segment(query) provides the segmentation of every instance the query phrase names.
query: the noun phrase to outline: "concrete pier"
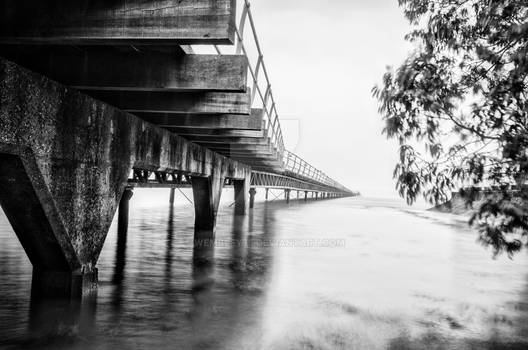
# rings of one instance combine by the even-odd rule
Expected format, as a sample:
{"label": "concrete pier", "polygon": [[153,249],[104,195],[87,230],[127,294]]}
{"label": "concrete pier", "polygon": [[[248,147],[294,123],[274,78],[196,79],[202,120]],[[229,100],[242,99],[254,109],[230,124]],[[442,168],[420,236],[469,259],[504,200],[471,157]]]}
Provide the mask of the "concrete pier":
{"label": "concrete pier", "polygon": [[0,175],[0,203],[34,267],[32,292],[52,296],[79,297],[92,293],[97,287],[97,261],[110,225],[127,187],[128,175],[135,169],[172,173],[181,173],[191,176],[195,201],[197,230],[213,230],[222,187],[225,178],[247,181],[251,174],[250,167],[214,153],[171,133],[108,105],[0,58],[0,161],[2,168]]}

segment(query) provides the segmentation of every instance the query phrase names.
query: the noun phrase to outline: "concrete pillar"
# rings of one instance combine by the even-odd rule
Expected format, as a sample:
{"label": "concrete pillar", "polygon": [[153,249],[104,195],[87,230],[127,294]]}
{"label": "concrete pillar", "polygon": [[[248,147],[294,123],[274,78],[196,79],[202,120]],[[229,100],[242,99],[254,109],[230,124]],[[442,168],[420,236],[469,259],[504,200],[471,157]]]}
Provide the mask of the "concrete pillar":
{"label": "concrete pillar", "polygon": [[64,334],[64,330],[75,330],[76,336],[83,338],[88,338],[92,336],[95,328],[95,317],[97,301],[96,294],[89,297],[65,299],[54,297],[48,298],[32,297],[30,301],[29,316],[29,325],[30,333],[39,337],[55,336],[59,334]]}
{"label": "concrete pillar", "polygon": [[195,212],[195,238],[206,238],[210,239],[214,238],[214,232],[216,221],[216,216],[219,204],[221,193],[223,188],[224,180],[222,176],[217,175],[208,177],[192,176],[191,179],[193,193]]}
{"label": "concrete pillar", "polygon": [[123,194],[119,205],[118,216],[117,248],[116,249],[116,262],[113,280],[114,283],[119,283],[123,280],[127,238],[129,216],[129,202],[133,195],[133,192],[131,188],[126,188]]}
{"label": "concrete pillar", "polygon": [[[111,217],[107,223],[101,215],[115,213],[111,203],[112,199],[105,201],[94,195],[82,197],[84,200],[77,202],[68,202],[64,198],[72,192],[66,191],[63,197],[51,196],[40,169],[36,166],[34,157],[23,158],[16,155],[0,153],[0,162],[2,170],[0,174],[0,204],[33,265],[33,272],[31,292],[32,299],[42,299],[50,297],[70,299],[93,295],[97,288],[97,270],[95,264],[106,234],[106,224],[110,225]],[[64,191],[64,179],[59,176],[52,178],[55,185]],[[95,216],[92,205],[101,210],[98,222],[88,222]],[[71,222],[64,222],[62,218],[77,219],[80,227],[66,225]],[[63,166],[64,173],[72,175],[69,167]],[[95,189],[89,188],[89,184],[83,184],[87,192]],[[71,239],[77,237],[81,244]],[[109,206],[103,210],[104,205]]]}
{"label": "concrete pillar", "polygon": [[31,299],[36,300],[51,298],[55,298],[78,299],[95,295],[97,291],[98,271],[95,267],[88,271],[80,269],[75,271],[59,270],[44,270],[34,267],[33,271],[31,291]]}
{"label": "concrete pillar", "polygon": [[269,194],[269,190],[267,187],[265,190],[265,200],[268,200]]}
{"label": "concrete pillar", "polygon": [[304,201],[307,202],[308,198],[308,191],[305,191],[304,194]]}
{"label": "concrete pillar", "polygon": [[126,188],[122,196],[119,204],[118,217],[118,236],[124,236],[126,237],[128,229],[129,213],[129,202],[133,195],[133,192],[131,188]]}
{"label": "concrete pillar", "polygon": [[250,208],[253,209],[254,207],[255,195],[257,192],[255,188],[251,188],[249,192],[250,196]]}
{"label": "concrete pillar", "polygon": [[291,190],[290,189],[286,189],[285,191],[286,203],[289,204],[290,202],[290,194]]}
{"label": "concrete pillar", "polygon": [[317,192],[315,192],[315,199],[318,200],[318,197],[319,193]]}
{"label": "concrete pillar", "polygon": [[171,205],[171,207],[174,203],[175,199],[175,190],[176,190],[175,188],[171,188],[170,191],[170,197],[169,202]]}
{"label": "concrete pillar", "polygon": [[235,203],[235,215],[247,215],[247,210],[249,203],[249,190],[250,180],[233,180],[234,189]]}

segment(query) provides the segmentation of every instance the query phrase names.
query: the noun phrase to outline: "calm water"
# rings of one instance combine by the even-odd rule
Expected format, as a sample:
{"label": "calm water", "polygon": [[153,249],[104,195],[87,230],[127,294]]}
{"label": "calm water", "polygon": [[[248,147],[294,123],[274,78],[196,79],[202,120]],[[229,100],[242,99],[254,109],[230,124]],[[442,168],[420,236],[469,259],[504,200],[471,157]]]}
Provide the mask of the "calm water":
{"label": "calm water", "polygon": [[248,217],[236,218],[229,204],[232,194],[226,190],[218,218],[216,247],[193,249],[193,208],[182,196],[173,211],[168,208],[168,191],[136,191],[131,203],[130,226],[125,252],[118,250],[116,226],[112,226],[99,261],[100,284],[96,305],[82,306],[82,317],[70,313],[74,325],[54,315],[44,322],[30,311],[31,266],[4,215],[0,211],[0,347],[15,348],[136,349],[142,348],[181,349],[528,349],[528,257],[523,254],[510,261],[505,256],[493,261],[490,253],[475,243],[476,234],[467,228],[463,218],[404,207],[396,202],[361,198],[352,198],[305,203],[259,203]]}

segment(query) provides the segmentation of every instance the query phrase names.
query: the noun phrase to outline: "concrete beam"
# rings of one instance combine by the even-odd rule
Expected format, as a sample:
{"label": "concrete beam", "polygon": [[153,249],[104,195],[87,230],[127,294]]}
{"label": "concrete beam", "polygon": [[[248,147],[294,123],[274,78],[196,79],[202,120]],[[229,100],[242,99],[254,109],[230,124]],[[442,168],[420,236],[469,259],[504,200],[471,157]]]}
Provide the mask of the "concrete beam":
{"label": "concrete beam", "polygon": [[132,188],[150,188],[150,189],[154,188],[159,189],[163,188],[166,189],[187,188],[191,188],[193,187],[189,184],[180,184],[168,183],[164,183],[146,182],[148,183],[140,182],[132,182],[128,181],[128,186]]}
{"label": "concrete beam", "polygon": [[278,154],[269,152],[255,152],[245,151],[247,152],[241,151],[234,151],[218,150],[210,148],[212,150],[217,153],[221,154],[227,157],[234,157],[238,156],[243,157],[253,157],[263,159],[276,159],[278,158]]}
{"label": "concrete beam", "polygon": [[202,145],[217,144],[226,144],[249,145],[254,145],[269,146],[271,141],[267,138],[259,138],[237,137],[229,137],[207,136],[185,136],[186,139],[191,141]]}
{"label": "concrete beam", "polygon": [[226,129],[205,129],[183,128],[171,128],[170,131],[182,136],[185,137],[193,136],[196,140],[202,137],[207,137],[212,136],[224,138],[242,137],[247,138],[261,138],[265,137],[265,132],[258,130],[248,130]]}
{"label": "concrete beam", "polygon": [[150,113],[199,114],[234,114],[249,115],[251,111],[250,104],[250,93],[197,92],[142,92],[132,91],[128,92],[116,91],[85,91],[88,95],[128,112],[133,113],[141,113],[145,112]]}
{"label": "concrete beam", "polygon": [[266,166],[275,167],[279,167],[283,164],[280,160],[271,158],[261,158],[253,157],[237,156],[233,156],[229,158],[240,162],[244,164],[254,166],[252,165]]}
{"label": "concrete beam", "polygon": [[132,169],[186,173],[207,178],[247,179],[251,171],[249,167],[212,152],[169,132],[112,107],[22,68],[4,59],[0,59],[0,162],[2,170],[0,177],[0,203],[34,266],[37,290],[47,293],[60,293],[64,296],[79,295],[70,288],[92,289],[97,275],[96,263],[119,202],[127,186],[128,177]]}
{"label": "concrete beam", "polygon": [[206,114],[202,115],[192,114],[173,114],[151,113],[135,113],[135,115],[144,120],[165,128],[170,131],[174,128],[210,129],[228,129],[251,130],[261,130],[262,126],[262,110],[256,109],[252,109],[250,115],[214,114]]}
{"label": "concrete beam", "polygon": [[84,90],[137,91],[215,91],[246,92],[248,64],[247,59],[240,55],[188,55],[148,50],[128,52],[112,48],[102,47],[83,49],[68,47],[49,46],[43,47],[12,45],[1,45],[0,50],[0,55],[31,70],[53,79],[65,85]]}
{"label": "concrete beam", "polygon": [[191,1],[171,0],[117,0],[107,1],[85,0],[48,0],[44,1],[22,0],[3,0],[0,4],[0,43],[32,43],[79,45],[140,45],[165,44],[175,45],[198,44],[233,44],[235,40],[236,0],[195,0]]}
{"label": "concrete beam", "polygon": [[236,144],[232,144],[227,143],[223,144],[218,144],[208,145],[208,148],[220,151],[246,152],[260,152],[273,153],[277,153],[277,149],[271,145],[268,144],[264,145],[254,145]]}

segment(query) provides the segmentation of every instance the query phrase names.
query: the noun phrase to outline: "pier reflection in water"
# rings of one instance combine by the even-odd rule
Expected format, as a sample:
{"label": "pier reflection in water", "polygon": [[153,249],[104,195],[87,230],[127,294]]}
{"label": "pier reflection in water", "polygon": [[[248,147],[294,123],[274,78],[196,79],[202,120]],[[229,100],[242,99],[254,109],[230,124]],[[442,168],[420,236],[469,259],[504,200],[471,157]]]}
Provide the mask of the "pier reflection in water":
{"label": "pier reflection in water", "polygon": [[228,201],[233,196],[226,191],[218,219],[216,245],[206,241],[193,242],[193,207],[183,198],[171,209],[168,203],[168,191],[136,191],[131,203],[129,234],[118,234],[116,224],[111,229],[99,261],[100,284],[97,299],[68,305],[30,300],[31,266],[4,216],[0,215],[0,297],[0,343],[2,347],[123,349],[136,348],[229,349],[419,349],[525,349],[528,343],[528,259],[524,253],[512,261],[503,257],[492,261],[491,255],[475,243],[475,233],[470,231],[462,218],[403,207],[398,202],[354,198],[303,203],[294,201],[288,207],[284,202],[261,203],[246,217],[235,217]]}

